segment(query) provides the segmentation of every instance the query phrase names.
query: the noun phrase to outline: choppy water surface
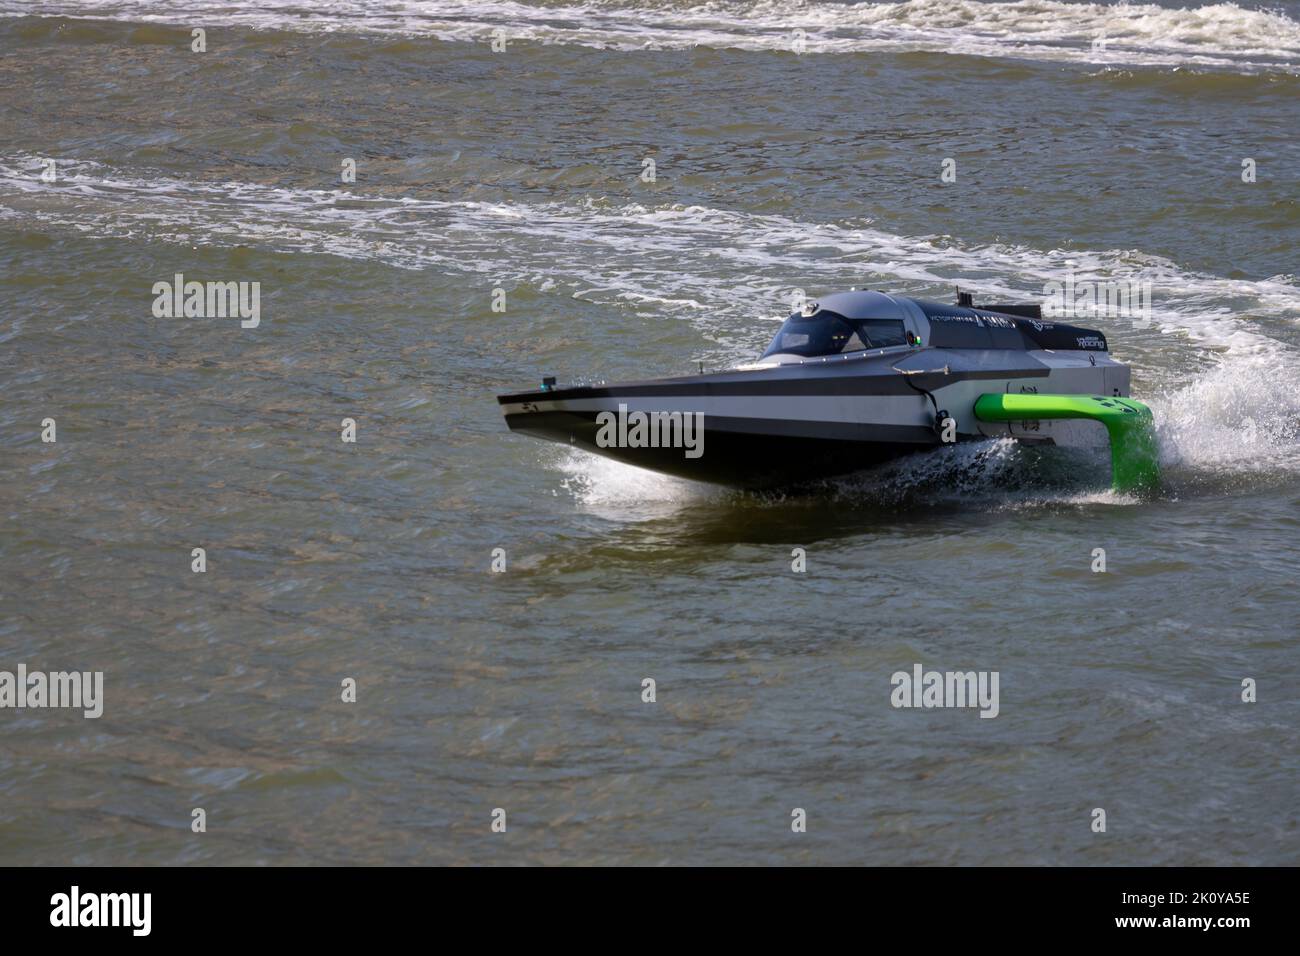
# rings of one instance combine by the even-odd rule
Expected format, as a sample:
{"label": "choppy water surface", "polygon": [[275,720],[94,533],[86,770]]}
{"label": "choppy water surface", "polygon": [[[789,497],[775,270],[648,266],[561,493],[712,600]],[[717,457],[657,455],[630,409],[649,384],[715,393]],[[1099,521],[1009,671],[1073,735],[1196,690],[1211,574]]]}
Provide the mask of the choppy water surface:
{"label": "choppy water surface", "polygon": [[[107,700],[99,721],[63,711],[0,710],[0,863],[1296,863],[1298,536],[1300,529],[1300,189],[1300,10],[1296,4],[1195,6],[917,0],[893,4],[600,2],[209,4],[0,2],[0,572],[0,668],[104,670]],[[506,433],[493,394],[555,374],[565,381],[677,373],[738,363],[762,350],[795,287],[817,294],[856,285],[947,298],[955,282],[990,295],[1033,297],[1068,272],[1153,283],[1153,322],[1097,319],[1160,421],[1166,485],[1154,501],[1112,495],[1104,457],[996,443],[947,450],[796,495],[757,496],[675,481]],[[914,665],[1001,673],[1000,715],[892,709],[889,676]],[[153,318],[151,286],[175,275],[262,283],[261,321]],[[791,808],[808,810],[808,833],[790,833]],[[208,549],[208,573],[190,572],[192,547]],[[208,833],[190,833],[191,808],[207,809]],[[338,440],[343,417],[359,422],[355,446]],[[343,157],[358,161],[357,183],[338,182]],[[508,810],[507,833],[489,832],[492,808]],[[642,678],[657,679],[658,703],[640,702]],[[1092,808],[1107,809],[1108,833],[1090,832]],[[508,572],[489,573],[492,548],[506,549]],[[191,28],[207,30],[207,53],[189,51]],[[1258,704],[1239,702],[1245,677],[1258,681]],[[790,572],[792,549],[807,549],[808,573]],[[945,157],[957,159],[958,183],[939,182]],[[57,444],[40,442],[43,418],[57,419]],[[344,677],[359,682],[356,704],[339,700]],[[495,286],[508,290],[508,312],[490,310]],[[1089,571],[1100,546],[1110,573]]]}

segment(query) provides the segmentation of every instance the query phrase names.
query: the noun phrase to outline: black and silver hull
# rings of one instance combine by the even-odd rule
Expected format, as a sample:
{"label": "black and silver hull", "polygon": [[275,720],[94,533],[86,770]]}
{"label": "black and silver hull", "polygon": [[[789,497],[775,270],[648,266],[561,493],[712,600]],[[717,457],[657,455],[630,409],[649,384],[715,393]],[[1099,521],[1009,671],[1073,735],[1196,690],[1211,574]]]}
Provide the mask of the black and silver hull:
{"label": "black and silver hull", "polygon": [[[770,487],[853,472],[953,441],[1005,435],[1041,443],[1096,444],[1106,442],[1095,422],[1049,421],[989,425],[976,419],[972,407],[981,394],[993,392],[1128,395],[1129,370],[1104,353],[917,348],[745,367],[720,373],[614,384],[538,390],[497,397],[510,430],[579,448],[620,461],[685,478],[742,487]],[[696,447],[683,447],[678,420],[692,415],[701,428]],[[617,426],[638,419],[653,423],[639,435]],[[947,417],[953,421],[947,436],[940,425]]]}

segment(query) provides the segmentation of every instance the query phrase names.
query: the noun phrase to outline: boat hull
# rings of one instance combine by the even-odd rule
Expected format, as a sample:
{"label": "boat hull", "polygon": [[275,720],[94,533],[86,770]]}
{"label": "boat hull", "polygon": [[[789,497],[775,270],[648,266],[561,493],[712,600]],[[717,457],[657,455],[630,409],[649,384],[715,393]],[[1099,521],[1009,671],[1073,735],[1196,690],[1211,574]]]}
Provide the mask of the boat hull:
{"label": "boat hull", "polygon": [[[951,441],[1007,436],[1042,444],[1105,444],[1105,431],[1094,422],[1063,421],[984,423],[974,415],[974,404],[983,393],[1072,393],[1128,395],[1128,369],[1102,354],[920,348],[836,359],[738,369],[710,374],[615,384],[543,389],[497,397],[510,430],[572,446],[626,463],[685,478],[742,487],[767,487],[796,484],[864,469],[938,446],[944,441],[936,422],[942,417],[952,418]],[[699,424],[699,448],[673,441],[647,442],[626,427],[637,416],[650,419],[672,416]]]}
{"label": "boat hull", "polygon": [[810,428],[808,424],[784,434],[764,422],[705,417],[703,453],[696,458],[687,457],[682,447],[635,447],[600,444],[597,439],[601,429],[596,412],[547,411],[506,415],[510,430],[541,439],[558,442],[632,465],[688,479],[745,488],[766,488],[797,484],[869,468],[938,445],[938,436],[927,426],[872,427],[868,426]]}

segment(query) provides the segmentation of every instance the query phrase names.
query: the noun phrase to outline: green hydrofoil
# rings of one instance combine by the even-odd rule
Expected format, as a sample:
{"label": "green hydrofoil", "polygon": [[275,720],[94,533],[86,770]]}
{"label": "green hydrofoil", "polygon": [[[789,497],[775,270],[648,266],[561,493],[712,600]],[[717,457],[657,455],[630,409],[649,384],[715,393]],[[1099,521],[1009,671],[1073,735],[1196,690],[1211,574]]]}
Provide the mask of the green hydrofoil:
{"label": "green hydrofoil", "polygon": [[1101,422],[1108,432],[1111,451],[1112,485],[1115,490],[1123,492],[1151,490],[1159,483],[1159,458],[1152,413],[1144,403],[1128,398],[1087,395],[1047,394],[982,394],[974,406],[975,417],[985,422],[1013,422],[1049,419],[1089,419]]}

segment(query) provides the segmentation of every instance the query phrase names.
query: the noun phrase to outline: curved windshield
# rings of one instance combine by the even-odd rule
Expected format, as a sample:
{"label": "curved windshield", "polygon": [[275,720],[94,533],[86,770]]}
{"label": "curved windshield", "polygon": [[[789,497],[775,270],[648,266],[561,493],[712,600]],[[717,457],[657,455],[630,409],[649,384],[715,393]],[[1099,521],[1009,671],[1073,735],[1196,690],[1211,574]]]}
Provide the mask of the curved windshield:
{"label": "curved windshield", "polygon": [[811,357],[853,352],[907,344],[906,332],[902,320],[862,319],[849,319],[828,310],[821,310],[811,316],[793,314],[781,327],[762,357],[783,353]]}

